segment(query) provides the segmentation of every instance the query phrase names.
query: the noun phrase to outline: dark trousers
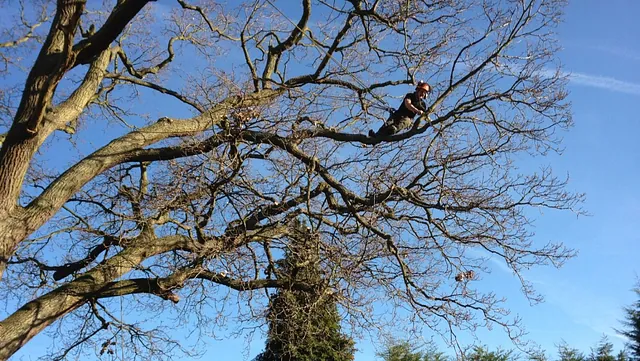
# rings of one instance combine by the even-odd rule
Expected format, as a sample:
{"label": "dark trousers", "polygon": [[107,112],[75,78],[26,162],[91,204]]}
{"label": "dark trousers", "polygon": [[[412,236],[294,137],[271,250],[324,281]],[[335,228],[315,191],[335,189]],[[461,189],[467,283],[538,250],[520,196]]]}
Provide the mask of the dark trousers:
{"label": "dark trousers", "polygon": [[369,131],[369,135],[373,137],[382,136],[390,136],[410,127],[412,123],[412,118],[404,116],[398,117],[394,117],[392,114],[387,120],[380,128],[377,132]]}

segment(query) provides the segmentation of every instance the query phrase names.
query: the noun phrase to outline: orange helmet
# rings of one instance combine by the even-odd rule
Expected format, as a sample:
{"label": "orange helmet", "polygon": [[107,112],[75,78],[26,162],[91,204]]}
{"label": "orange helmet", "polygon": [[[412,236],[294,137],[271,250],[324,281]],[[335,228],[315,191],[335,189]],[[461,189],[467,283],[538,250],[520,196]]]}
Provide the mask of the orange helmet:
{"label": "orange helmet", "polygon": [[431,90],[431,86],[428,83],[421,81],[420,80],[416,86],[416,90],[421,89],[427,92],[428,92]]}

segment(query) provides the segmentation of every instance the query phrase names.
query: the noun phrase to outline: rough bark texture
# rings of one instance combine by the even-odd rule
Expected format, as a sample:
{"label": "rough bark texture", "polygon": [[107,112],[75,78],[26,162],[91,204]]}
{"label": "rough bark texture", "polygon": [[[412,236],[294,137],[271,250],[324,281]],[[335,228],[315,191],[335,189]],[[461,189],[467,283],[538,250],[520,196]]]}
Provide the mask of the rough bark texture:
{"label": "rough bark texture", "polygon": [[[59,0],[51,28],[25,84],[24,92],[13,123],[0,149],[0,200],[0,220],[20,219],[17,203],[25,174],[36,151],[52,132],[77,118],[95,94],[102,80],[111,55],[107,48],[119,36],[123,29],[144,6],[149,1],[133,0],[119,2],[108,19],[98,32],[74,46],[73,41],[86,1],[78,0]],[[43,224],[35,220],[21,220],[24,229],[16,230],[9,230],[0,223],[0,231],[5,231],[6,237],[0,237],[0,280],[6,266],[6,262],[15,249],[16,244]],[[92,63],[84,81],[65,102],[54,108],[51,103],[54,92],[59,82],[68,71],[75,66],[88,63]],[[46,215],[38,218],[46,219]]]}
{"label": "rough bark texture", "polygon": [[[10,179],[15,180],[22,179],[32,156],[34,152],[53,131],[65,126],[69,122],[75,120],[93,97],[104,76],[104,72],[111,57],[111,51],[105,51],[93,62],[82,83],[72,94],[68,99],[49,111],[46,116],[45,121],[39,133],[34,136],[21,137],[17,135],[10,135],[7,140],[7,144],[3,144],[2,149],[9,149],[6,153],[0,156],[1,161],[7,162],[6,173],[2,174],[3,179]],[[0,209],[0,261],[0,280],[6,266],[6,262],[14,252],[16,245],[28,235],[38,228],[50,217],[45,214],[38,214],[28,217],[23,208],[12,204],[5,204]],[[7,193],[12,186],[9,182],[0,186]],[[18,195],[5,195],[5,200]]]}
{"label": "rough bark texture", "polygon": [[[21,190],[21,186],[32,157],[43,138],[37,134],[45,114],[50,106],[54,90],[66,72],[73,66],[75,58],[72,49],[73,39],[77,25],[85,5],[85,1],[71,0],[64,1],[60,0],[57,7],[57,11],[48,36],[27,79],[20,104],[14,121],[0,150],[0,177],[3,181],[0,185],[0,216],[5,217],[11,213],[16,205],[17,198]],[[5,251],[12,249],[12,245],[2,247]],[[0,270],[5,268],[0,264]]]}

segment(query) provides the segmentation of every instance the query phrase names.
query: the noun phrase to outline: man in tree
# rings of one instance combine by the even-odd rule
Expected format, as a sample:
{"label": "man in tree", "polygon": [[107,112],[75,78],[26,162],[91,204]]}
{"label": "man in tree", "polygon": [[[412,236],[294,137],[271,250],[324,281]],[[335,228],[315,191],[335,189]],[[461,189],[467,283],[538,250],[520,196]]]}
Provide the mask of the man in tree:
{"label": "man in tree", "polygon": [[414,92],[406,94],[399,108],[393,112],[387,120],[377,132],[370,130],[369,135],[370,137],[387,136],[395,134],[411,126],[413,120],[416,115],[421,116],[426,112],[426,105],[423,99],[427,97],[431,90],[431,87],[428,83],[420,81],[417,85]]}
{"label": "man in tree", "polygon": [[284,259],[279,262],[274,272],[278,278],[286,278],[293,282],[302,282],[310,285],[312,290],[282,289],[272,296],[269,303],[268,316],[269,328],[265,351],[256,357],[255,361],[353,361],[354,343],[348,336],[341,333],[340,318],[335,302],[330,294],[325,293],[324,281],[321,275],[318,237],[309,232],[297,219],[293,225],[289,244]]}
{"label": "man in tree", "polygon": [[[515,338],[522,333],[498,294],[468,287],[461,293],[455,280],[456,270],[490,268],[486,255],[502,257],[516,274],[535,265],[558,265],[575,254],[561,244],[547,244],[532,236],[529,208],[580,211],[581,195],[566,191],[566,181],[547,168],[523,174],[517,163],[522,154],[542,154],[562,147],[556,134],[572,125],[564,72],[539,72],[557,63],[554,28],[561,19],[565,0],[353,1],[338,2],[302,0],[284,14],[272,2],[234,1],[57,0],[28,2],[3,1],[0,29],[0,299],[0,361],[20,352],[33,353],[29,341],[44,330],[57,333],[49,359],[80,358],[116,341],[128,359],[173,359],[185,349],[174,335],[197,333],[204,324],[213,327],[232,317],[243,330],[270,301],[264,289],[305,290],[308,282],[273,276],[278,258],[291,244],[289,223],[300,216],[315,224],[327,284],[347,317],[374,334],[390,323],[393,312],[376,312],[376,304],[412,313],[413,326],[450,336],[454,329],[498,326]],[[368,104],[396,87],[415,83],[415,74],[435,74],[429,81],[440,92],[429,108],[439,108],[439,116],[415,127],[391,148],[384,137],[368,137],[359,120],[369,117]],[[380,134],[397,132],[421,112],[418,95]],[[174,323],[160,325],[139,321],[166,319],[169,313],[190,319],[179,334]],[[519,276],[526,296],[536,302],[536,291]],[[298,120],[310,118],[317,123],[303,130]],[[424,83],[418,89],[424,97],[431,87]]]}

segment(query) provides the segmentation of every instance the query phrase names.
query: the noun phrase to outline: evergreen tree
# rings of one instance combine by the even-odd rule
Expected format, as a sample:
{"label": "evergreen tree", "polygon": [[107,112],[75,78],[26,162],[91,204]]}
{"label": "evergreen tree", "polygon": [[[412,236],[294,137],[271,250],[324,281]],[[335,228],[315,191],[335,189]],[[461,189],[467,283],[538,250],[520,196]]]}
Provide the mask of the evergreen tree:
{"label": "evergreen tree", "polygon": [[588,357],[588,361],[616,361],[616,357],[613,353],[613,343],[609,342],[606,336],[603,336],[595,348],[592,348],[590,356]]}
{"label": "evergreen tree", "polygon": [[629,307],[624,308],[625,316],[625,320],[622,321],[624,328],[616,331],[628,339],[628,346],[630,353],[629,358],[636,361],[640,360],[640,285],[638,285],[634,290],[639,299]]}
{"label": "evergreen tree", "polygon": [[586,361],[585,355],[577,349],[570,347],[564,342],[558,346],[558,352],[559,356],[558,361]]}
{"label": "evergreen tree", "polygon": [[427,347],[425,352],[423,352],[423,361],[449,361],[451,358],[444,354],[443,352],[439,351],[437,347],[433,344],[429,344]]}
{"label": "evergreen tree", "polygon": [[617,356],[616,357],[616,361],[630,361],[630,358],[627,352],[627,350],[620,350]]}
{"label": "evergreen tree", "polygon": [[289,247],[286,252],[284,259],[279,262],[274,272],[276,276],[311,285],[314,291],[294,289],[281,289],[271,297],[267,316],[269,325],[265,351],[256,357],[255,361],[351,361],[355,350],[353,340],[341,332],[340,318],[335,301],[323,291],[323,281],[319,261],[319,243],[317,237],[311,234],[301,222],[295,221],[291,228]]}
{"label": "evergreen tree", "polygon": [[532,351],[527,357],[527,360],[532,361],[549,361],[549,359],[544,351],[540,350],[534,350],[536,351]]}
{"label": "evergreen tree", "polygon": [[475,346],[470,353],[467,354],[464,359],[468,361],[514,361],[516,358],[511,350],[506,350],[498,349],[495,351],[488,351],[487,347],[479,346]]}
{"label": "evergreen tree", "polygon": [[377,354],[380,357],[385,361],[422,361],[424,356],[422,352],[416,350],[416,348],[408,341],[394,341],[386,346],[385,350]]}
{"label": "evergreen tree", "polygon": [[448,361],[449,359],[445,354],[439,351],[435,345],[431,344],[427,345],[425,352],[420,350],[408,341],[393,341],[386,346],[385,350],[376,355],[380,357],[385,361]]}

